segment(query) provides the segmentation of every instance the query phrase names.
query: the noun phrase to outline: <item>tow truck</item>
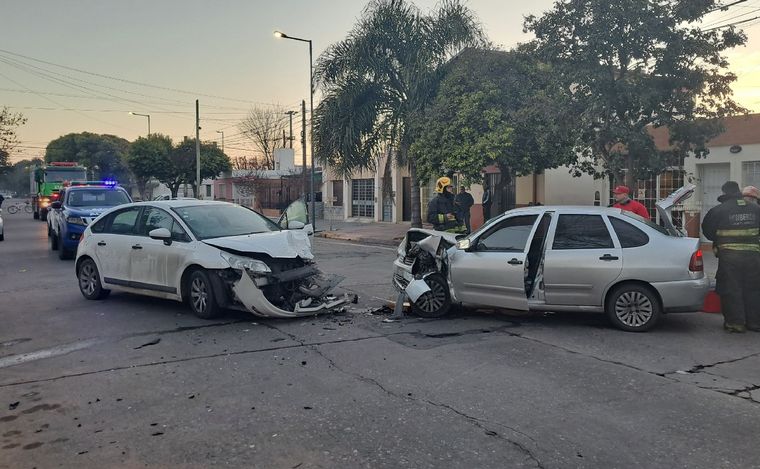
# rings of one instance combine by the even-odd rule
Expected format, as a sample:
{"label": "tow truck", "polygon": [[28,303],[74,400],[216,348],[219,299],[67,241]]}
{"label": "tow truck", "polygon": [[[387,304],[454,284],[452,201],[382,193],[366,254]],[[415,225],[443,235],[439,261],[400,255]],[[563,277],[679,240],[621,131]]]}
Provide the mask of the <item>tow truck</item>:
{"label": "tow truck", "polygon": [[61,260],[74,258],[81,236],[87,226],[98,216],[116,206],[133,202],[126,190],[118,186],[115,181],[87,181],[67,183],[60,189],[58,199],[51,203],[48,221],[48,232],[51,250],[57,251]]}
{"label": "tow truck", "polygon": [[51,203],[58,200],[60,188],[65,181],[86,181],[87,177],[87,169],[76,162],[53,162],[43,166],[37,166],[32,172],[30,176],[30,191],[32,195],[32,200],[33,218],[45,221],[47,218]]}

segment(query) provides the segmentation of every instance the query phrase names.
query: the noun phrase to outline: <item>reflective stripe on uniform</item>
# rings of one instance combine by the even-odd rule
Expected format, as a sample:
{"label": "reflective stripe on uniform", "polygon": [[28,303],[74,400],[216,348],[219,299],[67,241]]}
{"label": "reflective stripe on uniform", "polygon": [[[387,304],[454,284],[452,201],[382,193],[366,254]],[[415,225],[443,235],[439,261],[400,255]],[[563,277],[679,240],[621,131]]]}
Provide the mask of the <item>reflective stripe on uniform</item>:
{"label": "reflective stripe on uniform", "polygon": [[716,232],[717,236],[722,237],[747,237],[756,236],[760,235],[760,228],[747,228],[745,229],[721,229]]}
{"label": "reflective stripe on uniform", "polygon": [[760,252],[760,244],[754,243],[726,243],[718,245],[719,250],[746,251],[749,252]]}

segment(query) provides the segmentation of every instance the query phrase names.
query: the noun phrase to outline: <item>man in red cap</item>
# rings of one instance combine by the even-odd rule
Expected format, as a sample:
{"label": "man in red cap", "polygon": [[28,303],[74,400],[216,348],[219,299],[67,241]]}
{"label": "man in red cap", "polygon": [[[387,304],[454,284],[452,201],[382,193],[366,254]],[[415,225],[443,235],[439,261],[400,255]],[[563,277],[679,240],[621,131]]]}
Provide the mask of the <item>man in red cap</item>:
{"label": "man in red cap", "polygon": [[613,193],[615,200],[613,207],[621,209],[625,211],[629,211],[649,220],[649,213],[646,207],[641,203],[630,198],[630,188],[621,185],[616,187],[613,191]]}

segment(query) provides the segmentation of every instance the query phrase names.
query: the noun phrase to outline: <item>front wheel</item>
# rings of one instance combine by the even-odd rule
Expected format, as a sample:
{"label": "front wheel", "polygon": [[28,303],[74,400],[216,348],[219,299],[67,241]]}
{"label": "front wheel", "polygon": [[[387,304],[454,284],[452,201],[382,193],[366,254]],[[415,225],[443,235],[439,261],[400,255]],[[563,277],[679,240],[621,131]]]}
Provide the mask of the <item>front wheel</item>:
{"label": "front wheel", "polygon": [[57,237],[57,245],[58,249],[59,259],[66,260],[73,259],[75,253],[65,247],[63,238],[62,233],[59,233]]}
{"label": "front wheel", "polygon": [[18,211],[18,207],[13,205],[10,205],[7,209],[8,213],[11,214],[16,214]]}
{"label": "front wheel", "polygon": [[451,307],[451,301],[449,289],[447,282],[441,275],[434,274],[425,278],[425,281],[430,288],[430,290],[419,297],[412,305],[412,311],[415,315],[426,318],[437,318],[445,316],[449,311]]}
{"label": "front wheel", "polygon": [[657,324],[662,315],[662,307],[658,298],[651,288],[642,285],[630,284],[617,287],[609,295],[606,307],[606,311],[613,325],[622,330],[632,332],[644,332],[649,330]]}
{"label": "front wheel", "polygon": [[30,205],[26,205],[24,209],[26,213],[31,214],[33,211],[32,206]]}
{"label": "front wheel", "polygon": [[82,294],[87,300],[98,300],[106,298],[111,290],[103,289],[96,264],[92,259],[85,259],[80,265],[78,272],[79,287]]}
{"label": "front wheel", "polygon": [[205,319],[212,319],[216,317],[220,314],[220,309],[216,301],[212,283],[207,272],[203,270],[195,270],[190,275],[188,282],[188,293],[187,297],[190,307],[196,316]]}

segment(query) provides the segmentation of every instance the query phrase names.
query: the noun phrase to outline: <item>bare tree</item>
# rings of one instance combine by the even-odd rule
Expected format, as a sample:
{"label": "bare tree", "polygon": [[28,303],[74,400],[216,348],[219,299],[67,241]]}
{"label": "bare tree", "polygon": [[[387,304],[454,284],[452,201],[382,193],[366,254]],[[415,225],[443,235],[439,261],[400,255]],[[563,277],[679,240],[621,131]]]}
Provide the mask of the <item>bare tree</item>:
{"label": "bare tree", "polygon": [[258,158],[254,156],[239,156],[231,158],[231,162],[233,170],[251,170],[266,169],[266,164],[263,158]]}
{"label": "bare tree", "polygon": [[251,141],[254,147],[263,157],[264,169],[274,169],[274,155],[275,149],[281,147],[283,132],[288,127],[288,122],[285,113],[285,109],[279,106],[275,106],[266,108],[258,107],[252,108],[248,115],[239,125],[240,132]]}
{"label": "bare tree", "polygon": [[234,177],[236,188],[244,197],[250,197],[254,196],[257,189],[259,188],[260,182],[263,178],[264,172],[267,168],[265,163],[262,159],[239,157],[233,162],[236,170]]}

